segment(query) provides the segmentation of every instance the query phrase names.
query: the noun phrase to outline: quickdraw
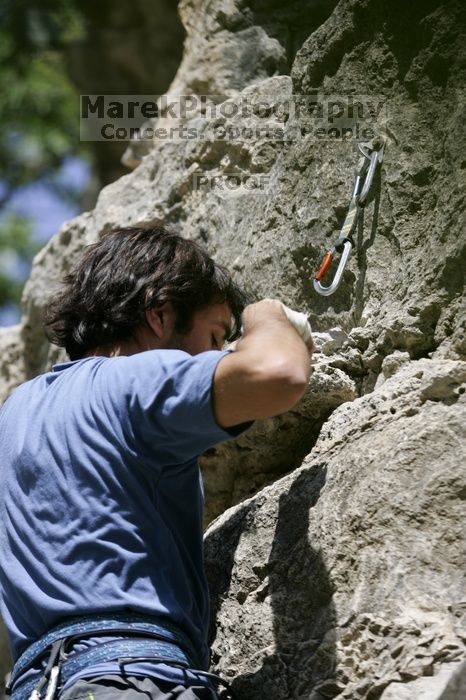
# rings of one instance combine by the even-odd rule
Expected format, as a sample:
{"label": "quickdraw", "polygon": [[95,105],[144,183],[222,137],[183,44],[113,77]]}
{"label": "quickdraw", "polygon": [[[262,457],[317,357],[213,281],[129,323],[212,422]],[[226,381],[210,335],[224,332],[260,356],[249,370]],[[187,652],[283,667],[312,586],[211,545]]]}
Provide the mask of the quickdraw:
{"label": "quickdraw", "polygon": [[[364,206],[378,165],[382,164],[385,141],[377,138],[369,142],[363,142],[358,145],[359,149],[362,154],[355,171],[355,178],[348,212],[339,237],[332,248],[326,254],[313,282],[315,291],[324,296],[328,296],[334,293],[340,284],[350,254],[354,245],[353,235],[360,212]],[[321,283],[329,268],[336,253],[341,255],[332,283],[326,287]]]}

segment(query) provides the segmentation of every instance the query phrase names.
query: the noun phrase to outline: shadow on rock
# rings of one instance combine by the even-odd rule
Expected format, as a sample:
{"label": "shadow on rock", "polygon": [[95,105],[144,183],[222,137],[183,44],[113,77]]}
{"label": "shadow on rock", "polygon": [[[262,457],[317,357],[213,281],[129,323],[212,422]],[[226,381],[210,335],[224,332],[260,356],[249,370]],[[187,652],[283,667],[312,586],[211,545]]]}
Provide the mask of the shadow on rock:
{"label": "shadow on rock", "polygon": [[267,568],[268,585],[262,591],[263,601],[269,596],[273,616],[274,652],[266,657],[260,670],[251,674],[245,674],[236,678],[233,685],[236,700],[253,700],[266,697],[276,700],[287,700],[293,698],[319,699],[335,697],[339,691],[333,680],[336,662],[333,632],[335,620],[331,583],[318,544],[318,523],[312,513],[326,480],[326,470],[318,466],[314,466],[301,472],[291,484],[289,490],[280,496],[277,522]]}

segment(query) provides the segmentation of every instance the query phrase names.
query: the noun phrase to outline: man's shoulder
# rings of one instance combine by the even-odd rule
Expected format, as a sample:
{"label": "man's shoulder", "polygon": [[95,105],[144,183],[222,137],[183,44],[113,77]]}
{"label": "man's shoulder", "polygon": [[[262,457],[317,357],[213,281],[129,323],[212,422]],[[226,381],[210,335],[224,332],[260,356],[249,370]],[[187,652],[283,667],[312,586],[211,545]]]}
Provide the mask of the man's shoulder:
{"label": "man's shoulder", "polygon": [[136,373],[139,377],[141,372],[147,371],[151,373],[159,371],[164,372],[171,368],[175,369],[177,365],[181,365],[193,358],[187,352],[177,349],[152,349],[128,355],[117,356],[108,358],[102,367],[103,371],[111,374],[115,373],[124,376],[131,377]]}

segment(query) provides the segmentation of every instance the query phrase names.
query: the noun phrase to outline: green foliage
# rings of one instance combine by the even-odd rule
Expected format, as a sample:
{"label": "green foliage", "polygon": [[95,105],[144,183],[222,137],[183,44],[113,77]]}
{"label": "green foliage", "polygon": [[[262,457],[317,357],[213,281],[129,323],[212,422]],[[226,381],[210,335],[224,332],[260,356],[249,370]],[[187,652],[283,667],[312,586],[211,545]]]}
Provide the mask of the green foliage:
{"label": "green foliage", "polygon": [[85,31],[84,22],[79,9],[81,5],[85,4],[85,0],[3,0],[0,6],[0,17],[2,30],[12,38],[14,59],[17,64],[23,57],[33,53],[52,48],[61,49],[65,43],[83,38]]}
{"label": "green foliage", "polygon": [[40,246],[31,240],[31,223],[27,218],[12,214],[8,214],[2,219],[0,238],[0,308],[6,304],[19,305],[24,281],[23,277],[18,270],[13,274],[14,268],[27,267],[28,263],[38,251]]}
{"label": "green foliage", "polygon": [[6,24],[0,25],[0,93],[2,97],[0,104],[0,181],[6,185],[7,190],[0,205],[6,202],[10,193],[17,187],[50,174],[59,166],[65,156],[80,151],[78,113],[78,96],[66,73],[64,57],[60,49],[64,41],[78,33],[79,14],[74,11],[71,3],[63,1],[19,2],[12,3]]}
{"label": "green foliage", "polygon": [[20,187],[36,181],[44,182],[62,198],[74,199],[78,194],[66,190],[61,186],[56,174],[65,157],[72,155],[87,155],[86,146],[79,141],[79,97],[67,74],[63,49],[68,41],[83,37],[84,27],[78,7],[79,3],[68,0],[11,0],[5,3],[0,0],[0,139],[0,307],[7,303],[18,304],[24,282],[17,269],[25,269],[39,247],[31,240],[32,224],[26,217],[6,212],[11,195]]}

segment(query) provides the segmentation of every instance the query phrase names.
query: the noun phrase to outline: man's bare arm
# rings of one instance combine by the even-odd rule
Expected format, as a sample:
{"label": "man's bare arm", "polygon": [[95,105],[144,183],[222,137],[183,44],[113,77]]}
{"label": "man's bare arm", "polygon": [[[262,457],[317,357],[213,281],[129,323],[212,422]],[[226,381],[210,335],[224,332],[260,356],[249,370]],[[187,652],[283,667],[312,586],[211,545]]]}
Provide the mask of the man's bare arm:
{"label": "man's bare arm", "polygon": [[307,386],[311,370],[312,340],[305,344],[286,316],[280,301],[266,299],[246,307],[243,316],[243,335],[237,342],[235,351],[226,356],[218,363],[213,382],[213,400],[215,417],[220,426],[229,427],[250,420],[264,418],[280,414],[292,408],[302,396]]}

